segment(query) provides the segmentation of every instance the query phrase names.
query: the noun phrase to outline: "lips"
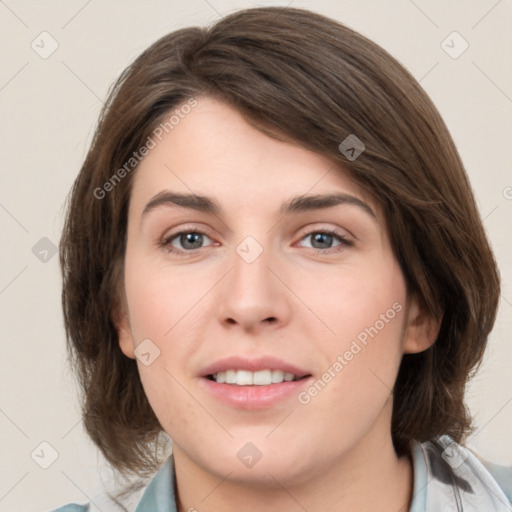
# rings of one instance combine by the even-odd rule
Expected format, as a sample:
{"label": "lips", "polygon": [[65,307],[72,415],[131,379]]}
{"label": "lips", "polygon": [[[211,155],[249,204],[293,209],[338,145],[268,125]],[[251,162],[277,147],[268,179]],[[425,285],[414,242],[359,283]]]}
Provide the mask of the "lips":
{"label": "lips", "polygon": [[[310,371],[272,356],[266,356],[254,358],[232,356],[217,361],[206,367],[200,372],[199,386],[206,394],[217,402],[236,410],[267,410],[294,399],[300,391],[310,384],[313,379]],[[268,382],[269,373],[273,382]]]}

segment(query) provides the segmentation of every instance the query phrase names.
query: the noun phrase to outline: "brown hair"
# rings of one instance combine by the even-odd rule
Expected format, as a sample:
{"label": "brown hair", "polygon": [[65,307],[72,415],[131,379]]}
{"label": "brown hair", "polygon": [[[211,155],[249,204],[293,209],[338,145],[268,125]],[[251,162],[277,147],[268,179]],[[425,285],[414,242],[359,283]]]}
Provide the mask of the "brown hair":
{"label": "brown hair", "polygon": [[[426,312],[442,321],[437,340],[427,351],[403,356],[394,390],[392,437],[398,456],[405,454],[409,440],[425,441],[446,433],[461,443],[474,429],[464,399],[465,384],[479,367],[496,314],[500,286],[498,273],[463,165],[450,135],[437,110],[415,79],[381,47],[336,21],[303,9],[266,7],[237,11],[208,28],[192,27],[169,33],[147,49],[125,70],[115,84],[102,111],[91,147],[71,192],[60,249],[63,284],[62,300],[69,356],[81,388],[84,425],[88,433],[110,463],[121,472],[147,476],[161,464],[158,454],[162,429],[147,400],[139,378],[136,361],[124,356],[120,349],[114,319],[122,304],[123,263],[126,245],[127,215],[134,165],[116,182],[112,178],[146,142],[152,131],[178,107],[202,95],[213,95],[240,111],[249,122],[272,136],[280,133],[304,147],[338,161],[384,210],[393,249],[402,269],[410,292],[417,295]],[[364,143],[366,149],[354,160],[347,158],[338,147],[351,133]]]}

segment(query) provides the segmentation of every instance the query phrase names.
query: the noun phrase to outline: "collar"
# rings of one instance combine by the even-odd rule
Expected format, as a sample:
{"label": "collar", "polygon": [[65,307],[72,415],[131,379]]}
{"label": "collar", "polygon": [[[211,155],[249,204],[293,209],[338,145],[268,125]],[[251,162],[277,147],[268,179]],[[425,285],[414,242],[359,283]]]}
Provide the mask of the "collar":
{"label": "collar", "polygon": [[176,484],[174,458],[171,454],[157,473],[152,479],[143,494],[136,508],[135,512],[177,512],[176,495]]}
{"label": "collar", "polygon": [[474,454],[467,448],[457,443],[448,435],[444,435],[421,444],[415,441],[411,442],[414,477],[413,500],[409,512],[425,512],[436,511],[465,512],[473,510],[492,512],[511,512],[510,503],[508,498],[495,480]]}

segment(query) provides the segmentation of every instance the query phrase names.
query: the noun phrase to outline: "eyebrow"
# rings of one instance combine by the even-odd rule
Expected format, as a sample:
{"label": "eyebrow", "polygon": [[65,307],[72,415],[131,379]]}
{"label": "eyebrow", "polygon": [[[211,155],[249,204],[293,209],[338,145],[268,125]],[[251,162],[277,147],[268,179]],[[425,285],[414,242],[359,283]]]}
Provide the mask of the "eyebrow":
{"label": "eyebrow", "polygon": [[[283,215],[299,212],[311,211],[328,208],[344,204],[356,206],[360,208],[375,220],[377,218],[373,210],[364,202],[360,199],[354,196],[342,193],[333,193],[335,194],[313,195],[305,195],[293,197],[281,205],[280,212]],[[144,209],[141,217],[143,218],[150,212],[158,207],[165,206],[176,206],[194,210],[215,215],[223,215],[223,210],[217,201],[210,197],[201,195],[177,193],[165,190],[155,195],[147,204]]]}

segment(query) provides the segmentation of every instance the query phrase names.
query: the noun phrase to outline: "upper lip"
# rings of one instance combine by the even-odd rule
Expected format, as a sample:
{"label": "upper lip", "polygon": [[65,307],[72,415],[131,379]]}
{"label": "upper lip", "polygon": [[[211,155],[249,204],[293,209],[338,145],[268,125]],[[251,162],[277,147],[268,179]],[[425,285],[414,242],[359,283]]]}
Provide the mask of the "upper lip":
{"label": "upper lip", "polygon": [[293,374],[299,378],[310,375],[310,372],[272,356],[262,356],[255,358],[250,358],[238,356],[231,356],[219,360],[204,368],[201,373],[202,378],[224,371],[231,370],[245,370],[253,372],[269,369],[272,370],[281,370],[284,372]]}

